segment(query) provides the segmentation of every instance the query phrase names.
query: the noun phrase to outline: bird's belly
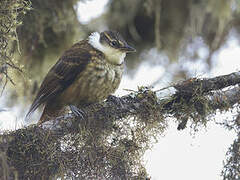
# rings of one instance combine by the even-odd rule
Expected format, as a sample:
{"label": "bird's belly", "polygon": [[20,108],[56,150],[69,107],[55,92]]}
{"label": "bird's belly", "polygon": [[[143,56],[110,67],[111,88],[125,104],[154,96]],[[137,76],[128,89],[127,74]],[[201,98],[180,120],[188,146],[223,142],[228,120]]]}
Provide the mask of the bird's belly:
{"label": "bird's belly", "polygon": [[104,67],[102,66],[96,67],[90,63],[83,72],[79,74],[78,78],[76,79],[72,85],[71,85],[64,91],[60,97],[60,102],[64,102],[64,104],[72,104],[78,106],[97,102],[102,101],[107,98],[110,94],[114,93],[115,91],[118,87],[121,80],[123,68],[121,67],[114,68],[112,67]]}

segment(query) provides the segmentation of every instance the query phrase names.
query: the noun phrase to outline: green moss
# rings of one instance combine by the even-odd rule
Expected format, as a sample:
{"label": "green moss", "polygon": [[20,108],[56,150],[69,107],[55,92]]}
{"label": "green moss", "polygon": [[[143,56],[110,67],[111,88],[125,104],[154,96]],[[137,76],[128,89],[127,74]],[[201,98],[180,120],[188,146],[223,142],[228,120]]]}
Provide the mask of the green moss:
{"label": "green moss", "polygon": [[[10,68],[16,69],[20,71],[22,71],[20,67],[16,65],[16,61],[13,58],[13,43],[16,42],[18,43],[18,37],[16,31],[17,27],[18,27],[22,24],[22,20],[20,17],[24,15],[28,11],[30,10],[31,2],[27,0],[11,1],[6,0],[2,0],[0,3],[0,35],[1,33],[0,40],[0,68],[7,65],[9,69]],[[5,72],[4,70],[4,73],[7,77],[7,68]],[[20,48],[16,45],[16,49]],[[11,78],[6,78],[9,79]]]}
{"label": "green moss", "polygon": [[39,128],[32,128],[30,132],[25,129],[18,130],[11,135],[15,138],[10,142],[9,147],[6,153],[11,164],[15,167],[18,172],[19,179],[36,179],[47,178],[56,173],[59,167],[59,162],[58,164],[56,153],[58,152],[56,143],[56,139],[55,139],[48,134],[41,132]]}

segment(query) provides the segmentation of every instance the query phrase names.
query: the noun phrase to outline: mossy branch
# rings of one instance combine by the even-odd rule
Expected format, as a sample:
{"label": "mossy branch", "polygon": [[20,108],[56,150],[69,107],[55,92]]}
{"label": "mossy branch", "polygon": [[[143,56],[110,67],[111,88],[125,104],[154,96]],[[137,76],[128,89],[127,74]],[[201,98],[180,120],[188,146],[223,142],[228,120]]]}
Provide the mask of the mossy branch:
{"label": "mossy branch", "polygon": [[190,95],[193,94],[199,94],[197,93],[203,94],[208,93],[212,91],[220,90],[226,87],[238,84],[240,83],[240,72],[235,72],[230,74],[216,77],[212,78],[204,79],[199,79],[195,78],[179,83],[173,86],[179,91],[179,92]]}
{"label": "mossy branch", "polygon": [[[182,125],[179,129],[183,129],[187,120],[191,119],[193,124],[198,125],[205,125],[208,120],[208,116],[215,113],[217,109],[221,110],[228,110],[234,107],[240,101],[240,89],[237,85],[240,81],[240,72],[236,72],[228,75],[205,79],[191,79],[173,86],[176,90],[173,94],[161,99],[158,96],[161,91],[155,92],[148,88],[142,86],[137,92],[133,92],[125,96],[118,98],[110,96],[106,101],[81,108],[85,113],[85,118],[77,118],[71,113],[45,123],[41,127],[34,125],[5,134],[0,136],[0,173],[1,177],[16,177],[16,173],[19,179],[50,179],[54,177],[86,179],[88,178],[113,179],[145,179],[147,174],[141,160],[145,151],[151,147],[152,140],[162,134],[168,125],[167,117],[175,117]],[[232,86],[225,90],[221,89]]]}
{"label": "mossy branch", "polygon": [[[91,119],[93,118],[98,119],[103,115],[107,122],[119,119],[126,118],[130,116],[140,116],[142,120],[147,117],[151,118],[151,116],[173,116],[180,119],[179,114],[185,115],[191,118],[190,114],[194,114],[201,115],[196,119],[203,119],[208,115],[215,112],[217,110],[226,110],[233,108],[234,104],[238,103],[240,99],[240,87],[237,86],[227,90],[221,90],[224,88],[234,86],[240,84],[240,72],[235,72],[228,75],[225,75],[212,78],[199,79],[195,78],[184,81],[173,86],[176,90],[176,92],[167,98],[161,99],[157,99],[157,93],[145,87],[140,88],[138,92],[132,93],[117,99],[115,97],[113,102],[110,98],[106,101],[102,103],[97,103],[81,109],[87,114],[86,119]],[[71,126],[75,127],[75,122],[81,123],[82,120],[76,120],[73,114],[69,114],[58,118],[50,122],[46,122],[43,127],[51,130],[56,134],[66,133],[66,129],[62,132],[63,127],[67,126],[71,127]],[[191,109],[191,113],[189,114],[189,109]],[[185,112],[188,108],[188,113]]]}

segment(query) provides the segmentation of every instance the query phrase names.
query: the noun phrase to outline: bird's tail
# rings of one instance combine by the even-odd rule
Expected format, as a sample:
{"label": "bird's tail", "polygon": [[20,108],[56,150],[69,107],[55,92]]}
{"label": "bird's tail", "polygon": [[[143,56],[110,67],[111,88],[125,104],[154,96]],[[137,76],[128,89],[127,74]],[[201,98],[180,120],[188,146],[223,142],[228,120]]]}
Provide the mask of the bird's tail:
{"label": "bird's tail", "polygon": [[43,112],[39,121],[38,120],[38,124],[41,124],[45,122],[55,118],[61,115],[65,112],[64,106],[58,106],[60,105],[54,106],[51,104],[46,104],[46,106],[44,108]]}

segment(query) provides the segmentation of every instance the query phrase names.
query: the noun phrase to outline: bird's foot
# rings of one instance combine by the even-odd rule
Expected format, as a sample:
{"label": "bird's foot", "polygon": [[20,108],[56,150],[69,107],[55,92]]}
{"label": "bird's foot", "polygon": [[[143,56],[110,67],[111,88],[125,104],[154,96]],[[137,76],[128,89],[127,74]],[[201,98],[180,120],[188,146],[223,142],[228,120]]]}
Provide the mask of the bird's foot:
{"label": "bird's foot", "polygon": [[76,117],[80,117],[80,118],[84,119],[85,115],[86,116],[85,112],[81,109],[80,109],[77,107],[73,105],[69,105],[70,109],[72,112]]}
{"label": "bird's foot", "polygon": [[124,107],[124,106],[120,98],[112,95],[109,95],[107,99],[107,101],[111,101],[117,105],[118,106],[122,108]]}

